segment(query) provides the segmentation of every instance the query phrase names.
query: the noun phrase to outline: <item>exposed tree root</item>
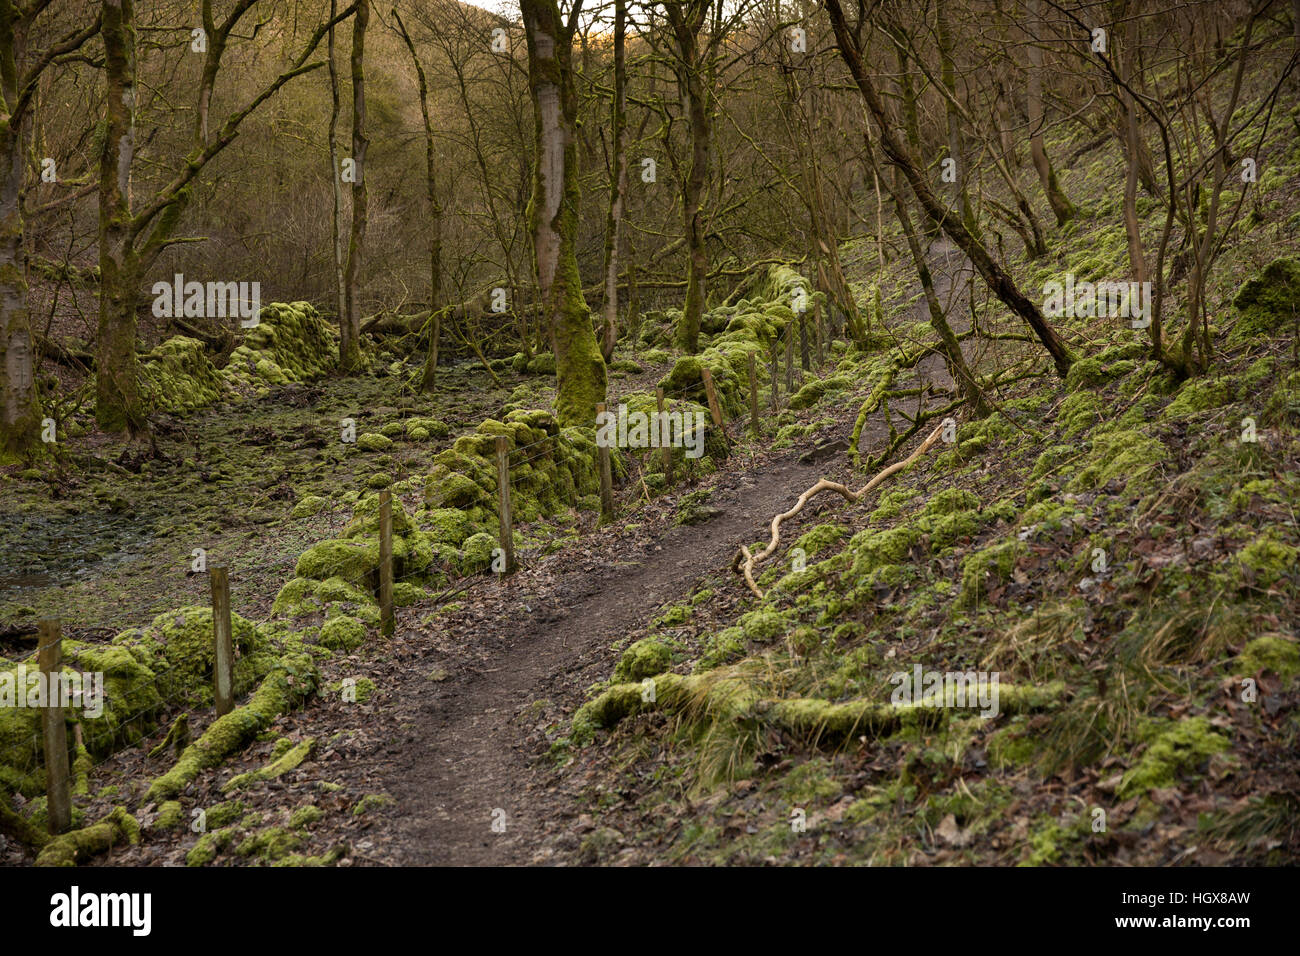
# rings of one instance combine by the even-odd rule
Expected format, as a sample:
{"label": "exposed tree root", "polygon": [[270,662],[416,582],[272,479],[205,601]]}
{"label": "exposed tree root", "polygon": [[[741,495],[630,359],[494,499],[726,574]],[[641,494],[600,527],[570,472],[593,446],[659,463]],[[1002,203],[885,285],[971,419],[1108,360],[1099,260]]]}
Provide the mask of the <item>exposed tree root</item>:
{"label": "exposed tree root", "polygon": [[199,738],[187,747],[175,765],[151,784],[144,802],[158,802],[174,798],[203,770],[218,765],[231,755],[241,750],[281,714],[289,710],[315,689],[316,671],[309,658],[304,656],[286,661],[266,677],[247,703],[214,721]]}
{"label": "exposed tree root", "polygon": [[767,546],[760,552],[752,555],[747,546],[742,545],[735,564],[740,564],[747,586],[760,600],[764,595],[757,585],[753,576],[753,568],[775,552],[780,542],[780,526],[782,522],[799,514],[813,497],[823,491],[832,491],[839,494],[851,503],[855,503],[893,474],[910,466],[937,442],[944,428],[940,424],[909,457],[883,469],[861,488],[855,491],[838,482],[821,479],[801,495],[793,508],[774,517],[771,523],[771,538]]}
{"label": "exposed tree root", "polygon": [[280,757],[260,769],[237,775],[222,786],[222,792],[227,793],[233,790],[245,788],[259,782],[277,778],[299,766],[316,752],[316,738],[309,738],[293,747]]}
{"label": "exposed tree root", "polygon": [[28,846],[39,849],[50,841],[50,835],[13,809],[6,794],[0,791],[0,834],[4,834]]}
{"label": "exposed tree root", "polygon": [[47,843],[36,858],[36,866],[74,866],[93,856],[103,853],[122,843],[136,843],[139,838],[139,825],[124,807],[118,806],[109,814],[95,824],[56,836]]}

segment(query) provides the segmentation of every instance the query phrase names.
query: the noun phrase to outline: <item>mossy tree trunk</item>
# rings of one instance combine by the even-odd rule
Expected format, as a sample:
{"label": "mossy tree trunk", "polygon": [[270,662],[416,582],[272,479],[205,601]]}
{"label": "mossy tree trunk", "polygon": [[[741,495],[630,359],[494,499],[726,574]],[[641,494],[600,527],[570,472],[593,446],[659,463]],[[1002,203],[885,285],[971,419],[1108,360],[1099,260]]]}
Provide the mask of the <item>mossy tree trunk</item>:
{"label": "mossy tree trunk", "polygon": [[139,260],[132,241],[132,219],[129,203],[131,172],[134,152],[135,34],[133,0],[104,0],[102,8],[102,35],[105,53],[106,100],[105,132],[100,162],[98,245],[100,273],[99,317],[96,362],[96,417],[100,426],[109,431],[139,431],[145,424],[145,412],[138,380],[135,346],[136,332],[135,303],[140,281]]}
{"label": "mossy tree trunk", "polygon": [[887,158],[903,175],[926,215],[941,228],[966,255],[994,294],[1027,323],[1053,359],[1056,370],[1063,378],[1075,357],[1046,321],[1037,306],[1021,292],[1007,273],[992,257],[982,243],[967,230],[959,217],[946,208],[935,196],[916,160],[894,132],[899,127],[889,114],[863,61],[856,33],[850,28],[839,0],[823,0],[832,22],[839,50],[876,124],[880,144]]}
{"label": "mossy tree trunk", "polygon": [[[338,148],[338,125],[341,109],[337,66],[335,55],[335,32],[332,26],[329,32],[327,56],[331,97],[331,116],[327,134],[328,138],[332,202],[331,219],[331,233],[336,314],[342,329],[347,311],[347,303],[344,292],[345,286],[345,262],[342,238],[343,207],[340,159]],[[331,14],[336,13],[336,0],[331,0]]]}
{"label": "mossy tree trunk", "polygon": [[23,209],[24,141],[32,110],[32,99],[43,71],[54,55],[72,53],[99,30],[99,20],[57,39],[29,64],[27,57],[27,37],[44,4],[19,4],[6,0],[0,3],[0,463],[15,460],[39,445],[42,411],[35,379],[35,345],[30,322]]}
{"label": "mossy tree trunk", "polygon": [[620,260],[620,244],[627,186],[626,125],[626,75],[625,52],[626,0],[615,0],[614,42],[614,86],[611,105],[612,166],[609,203],[606,226],[604,312],[602,325],[601,346],[602,357],[607,363],[612,358],[617,339],[618,290],[617,283]]}
{"label": "mossy tree trunk", "polygon": [[529,216],[541,302],[553,343],[557,372],[557,417],[563,425],[591,425],[595,422],[596,405],[605,400],[606,370],[583,293],[576,252],[580,202],[575,131],[578,107],[572,60],[572,41],[583,0],[575,0],[566,24],[555,0],[521,0],[529,57],[529,88],[534,111],[535,139],[535,170]]}
{"label": "mossy tree trunk", "polygon": [[344,287],[345,313],[340,319],[340,370],[345,373],[355,372],[361,367],[359,286],[368,218],[368,202],[366,157],[369,141],[366,135],[365,72],[365,43],[370,7],[369,0],[358,0],[353,27],[350,67],[353,98],[352,111],[352,155],[354,178],[351,187],[351,219]]}
{"label": "mossy tree trunk", "polygon": [[707,85],[699,35],[713,0],[681,0],[667,3],[664,7],[675,42],[677,62],[674,66],[688,115],[691,147],[691,160],[682,184],[683,226],[688,255],[687,285],[683,312],[676,336],[676,345],[687,351],[696,353],[706,291],[705,283],[709,264],[705,238],[703,199],[712,158],[712,127],[709,90]]}

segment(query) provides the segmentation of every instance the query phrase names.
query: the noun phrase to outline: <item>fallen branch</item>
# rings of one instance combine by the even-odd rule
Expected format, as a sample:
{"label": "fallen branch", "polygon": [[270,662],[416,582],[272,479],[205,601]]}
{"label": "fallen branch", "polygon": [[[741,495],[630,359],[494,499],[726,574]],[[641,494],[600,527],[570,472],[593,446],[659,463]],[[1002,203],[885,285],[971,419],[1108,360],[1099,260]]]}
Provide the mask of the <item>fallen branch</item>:
{"label": "fallen branch", "polygon": [[763,596],[753,577],[753,568],[775,552],[780,542],[780,526],[782,522],[799,514],[813,497],[823,491],[832,491],[842,496],[850,503],[856,503],[891,475],[908,467],[929,450],[939,439],[943,429],[943,424],[937,426],[919,447],[907,458],[883,469],[856,492],[841,483],[821,479],[801,495],[793,508],[774,517],[771,523],[771,538],[768,544],[761,552],[752,555],[747,546],[742,545],[734,566],[744,559],[741,569],[748,587],[760,600]]}

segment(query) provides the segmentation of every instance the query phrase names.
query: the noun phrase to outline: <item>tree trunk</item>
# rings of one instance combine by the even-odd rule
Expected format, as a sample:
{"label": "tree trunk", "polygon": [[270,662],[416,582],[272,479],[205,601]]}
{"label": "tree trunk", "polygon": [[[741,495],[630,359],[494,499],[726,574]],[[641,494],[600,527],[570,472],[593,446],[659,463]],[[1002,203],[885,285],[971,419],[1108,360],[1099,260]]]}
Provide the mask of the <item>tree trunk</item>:
{"label": "tree trunk", "polygon": [[575,135],[578,101],[572,66],[572,38],[582,0],[575,0],[568,25],[563,22],[556,0],[521,0],[529,57],[529,85],[535,120],[535,162],[533,194],[528,207],[542,307],[550,328],[557,368],[557,417],[563,425],[593,425],[598,404],[605,400],[606,372],[582,290],[576,251],[580,199]]}
{"label": "tree trunk", "polygon": [[442,293],[441,288],[441,239],[442,209],[437,190],[437,161],[435,140],[428,101],[427,78],[412,41],[401,19],[394,8],[393,14],[401,35],[409,51],[417,76],[419,97],[425,136],[426,154],[426,193],[430,211],[429,233],[430,259],[430,306],[433,311],[429,321],[429,335],[425,361],[420,380],[420,391],[432,391],[438,360],[438,345],[441,326]]}
{"label": "tree trunk", "polygon": [[[342,236],[342,189],[340,160],[337,142],[337,130],[340,113],[340,98],[335,53],[335,29],[331,26],[328,37],[328,63],[331,98],[331,116],[328,131],[329,160],[331,168],[332,210],[331,219],[334,284],[336,311],[341,331],[344,325],[347,312],[347,303],[344,291],[345,285],[345,263]],[[331,0],[331,19],[336,14],[336,0]]]}
{"label": "tree trunk", "polygon": [[615,0],[614,45],[614,87],[611,109],[613,167],[611,171],[610,198],[606,227],[604,312],[601,342],[602,358],[607,362],[612,359],[617,339],[617,322],[619,254],[627,184],[627,164],[625,136],[626,118],[625,97],[626,79],[625,46],[626,0]]}
{"label": "tree trunk", "polygon": [[[21,204],[23,176],[23,117],[10,114],[6,120],[0,120],[0,465],[18,459],[38,445],[41,409],[34,379],[34,345],[28,306],[23,218]],[[23,32],[15,21],[17,12],[7,3],[0,10],[0,77],[5,104],[13,104],[17,96],[17,72],[23,60]]]}
{"label": "tree trunk", "polygon": [[138,432],[145,424],[143,403],[139,388],[135,346],[136,332],[135,305],[140,282],[138,259],[131,240],[129,196],[134,147],[135,43],[133,0],[104,0],[102,32],[105,55],[106,99],[105,131],[100,163],[98,242],[100,274],[100,299],[96,370],[96,419],[104,430]]}
{"label": "tree trunk", "polygon": [[354,21],[350,64],[353,96],[352,135],[352,157],[355,177],[352,186],[352,211],[344,287],[345,313],[340,319],[340,369],[345,373],[355,372],[361,367],[359,286],[368,216],[366,153],[369,142],[365,134],[366,117],[365,94],[365,43],[370,7],[370,0],[359,0]]}
{"label": "tree trunk", "polygon": [[1074,208],[1059,186],[1054,169],[1046,152],[1042,132],[1044,121],[1042,98],[1042,82],[1043,60],[1042,50],[1038,43],[1043,33],[1043,22],[1039,12],[1038,0],[1026,0],[1028,20],[1034,32],[1028,50],[1030,63],[1027,91],[1031,154],[1042,185],[1059,225],[1063,225],[1076,214]]}
{"label": "tree trunk", "polygon": [[691,160],[683,185],[683,227],[688,253],[687,291],[675,342],[679,347],[691,353],[698,351],[698,339],[704,304],[708,257],[705,241],[702,211],[702,201],[711,162],[712,126],[699,41],[699,31],[708,12],[710,0],[693,0],[684,11],[679,4],[666,4],[665,10],[674,35],[680,62],[677,66],[679,84],[687,107],[691,145]]}
{"label": "tree trunk", "polygon": [[989,254],[982,244],[968,231],[959,219],[938,202],[917,163],[910,155],[895,133],[897,126],[891,119],[861,59],[861,53],[838,0],[823,0],[832,21],[838,47],[877,126],[881,146],[888,158],[903,174],[926,215],[941,227],[967,256],[995,295],[1028,324],[1052,357],[1058,372],[1063,378],[1075,358],[1043,317],[1037,306],[1020,292],[1011,278]]}

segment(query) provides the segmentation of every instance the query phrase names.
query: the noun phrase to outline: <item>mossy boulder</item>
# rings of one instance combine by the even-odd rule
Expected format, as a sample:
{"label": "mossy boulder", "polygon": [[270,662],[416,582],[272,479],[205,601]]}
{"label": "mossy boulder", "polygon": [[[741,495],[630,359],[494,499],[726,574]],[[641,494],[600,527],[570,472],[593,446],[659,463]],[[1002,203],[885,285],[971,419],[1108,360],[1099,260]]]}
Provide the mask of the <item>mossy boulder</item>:
{"label": "mossy boulder", "polygon": [[232,353],[227,364],[219,373],[227,383],[241,393],[257,392],[269,385],[310,382],[325,375],[337,365],[337,331],[307,302],[289,303],[271,303],[260,308],[259,325],[247,331],[242,341]]}
{"label": "mossy boulder", "polygon": [[365,641],[366,631],[365,624],[353,617],[342,615],[326,621],[321,628],[319,638],[321,645],[335,650],[350,651],[362,645]]}
{"label": "mossy boulder", "polygon": [[[194,706],[212,701],[212,677],[215,654],[214,644],[213,613],[210,607],[187,606],[159,614],[148,626],[123,632],[114,638],[113,645],[130,650],[154,672],[157,689],[164,699],[174,704],[184,701]],[[253,657],[265,648],[265,641],[251,622],[232,612],[232,640],[236,652],[235,675],[235,694],[245,694],[256,678],[252,666]]]}
{"label": "mossy boulder", "polygon": [[613,680],[619,683],[637,681],[663,673],[671,667],[671,649],[665,642],[652,638],[646,638],[633,643],[625,650],[613,674]]}
{"label": "mossy boulder", "polygon": [[139,370],[141,387],[151,407],[167,411],[179,412],[191,410],[217,402],[228,390],[228,386],[206,355],[203,342],[184,336],[177,336],[163,341],[140,359]]}
{"label": "mossy boulder", "polygon": [[1235,336],[1258,336],[1285,329],[1293,329],[1300,320],[1300,257],[1283,257],[1270,262],[1264,269],[1243,284],[1233,301],[1241,316],[1234,330]]}

